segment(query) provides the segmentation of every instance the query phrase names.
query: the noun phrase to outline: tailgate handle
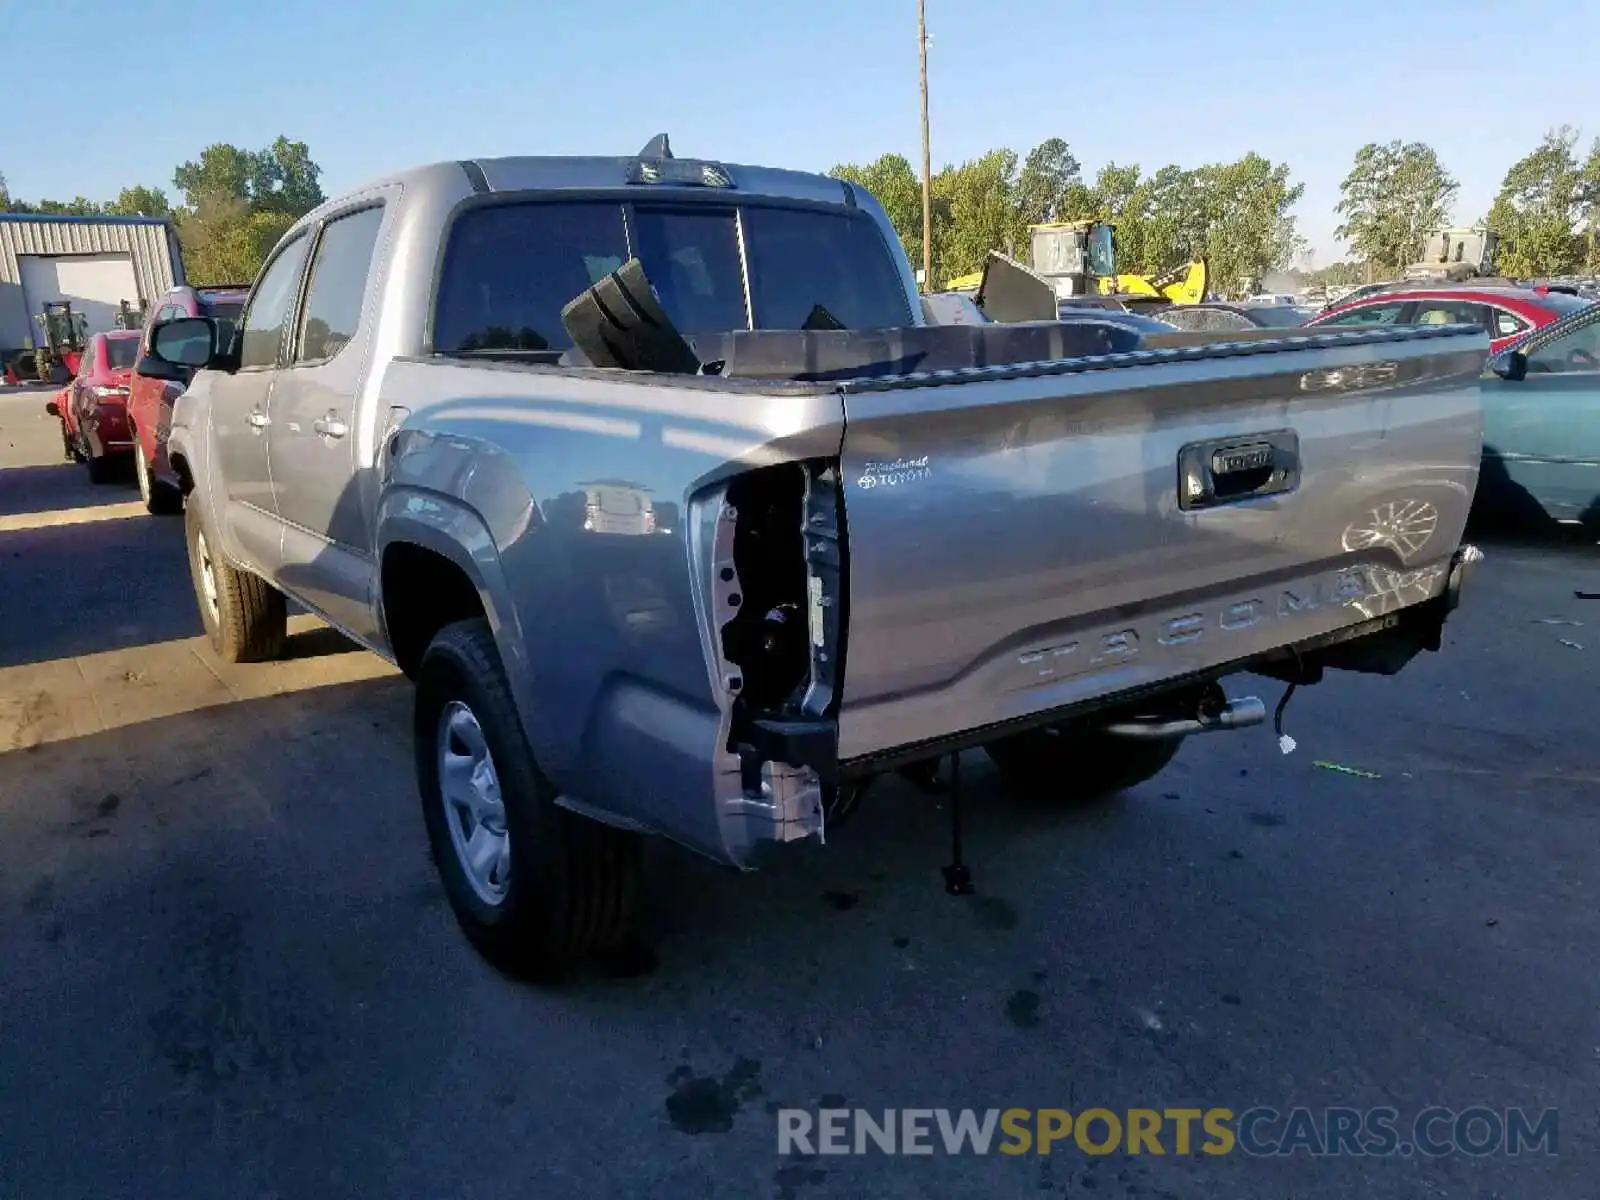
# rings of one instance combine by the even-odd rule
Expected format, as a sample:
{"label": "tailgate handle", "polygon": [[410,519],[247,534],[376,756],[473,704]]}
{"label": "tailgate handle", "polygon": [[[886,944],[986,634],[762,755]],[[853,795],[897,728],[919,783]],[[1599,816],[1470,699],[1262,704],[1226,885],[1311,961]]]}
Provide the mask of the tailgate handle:
{"label": "tailgate handle", "polygon": [[1297,434],[1292,430],[1277,430],[1190,443],[1180,450],[1178,458],[1179,508],[1188,512],[1292,491],[1299,485],[1300,460]]}

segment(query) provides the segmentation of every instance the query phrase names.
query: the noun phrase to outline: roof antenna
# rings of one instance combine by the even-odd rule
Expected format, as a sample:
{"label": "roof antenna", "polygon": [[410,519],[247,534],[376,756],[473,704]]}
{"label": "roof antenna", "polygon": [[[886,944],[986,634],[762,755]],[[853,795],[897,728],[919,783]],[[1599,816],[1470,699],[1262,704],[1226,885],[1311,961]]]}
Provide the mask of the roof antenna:
{"label": "roof antenna", "polygon": [[663,132],[652,138],[646,145],[637,157],[644,159],[655,159],[662,160],[674,158],[667,133]]}

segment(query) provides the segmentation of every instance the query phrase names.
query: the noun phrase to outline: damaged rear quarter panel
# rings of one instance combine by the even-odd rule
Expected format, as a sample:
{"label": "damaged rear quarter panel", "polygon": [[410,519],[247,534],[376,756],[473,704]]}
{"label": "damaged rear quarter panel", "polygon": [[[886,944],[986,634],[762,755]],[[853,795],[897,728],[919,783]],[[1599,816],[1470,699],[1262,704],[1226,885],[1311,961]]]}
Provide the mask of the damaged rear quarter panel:
{"label": "damaged rear quarter panel", "polygon": [[721,663],[711,558],[724,488],[736,476],[763,466],[838,455],[842,437],[842,402],[836,391],[821,385],[768,386],[720,380],[398,359],[384,381],[384,403],[410,412],[394,439],[385,488],[407,489],[410,519],[423,519],[427,505],[415,499],[432,493],[478,515],[498,569],[486,573],[497,633],[538,764],[559,790],[584,808],[656,831],[725,862],[742,858],[738,760],[726,752],[731,704]]}

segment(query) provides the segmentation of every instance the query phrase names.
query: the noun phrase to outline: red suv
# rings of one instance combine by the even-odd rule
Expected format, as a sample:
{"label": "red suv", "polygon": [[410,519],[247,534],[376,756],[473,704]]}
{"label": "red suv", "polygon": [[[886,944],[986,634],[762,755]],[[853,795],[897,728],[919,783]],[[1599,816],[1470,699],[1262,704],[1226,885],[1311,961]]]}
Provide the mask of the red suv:
{"label": "red suv", "polygon": [[140,336],[135,330],[92,334],[87,341],[75,377],[46,405],[47,411],[61,419],[63,442],[69,457],[87,464],[91,482],[108,483],[115,474],[116,460],[131,450],[133,442],[128,425],[127,401],[133,369],[140,350]]}
{"label": "red suv", "polygon": [[[134,463],[142,500],[151,513],[177,513],[183,508],[179,483],[168,462],[166,452],[173,403],[186,387],[193,372],[182,367],[170,368],[171,378],[134,374],[128,408],[135,448]],[[224,285],[195,288],[181,285],[168,293],[154,306],[141,335],[141,354],[147,352],[151,330],[155,324],[183,317],[206,316],[218,321],[220,345],[226,345],[231,337],[234,323],[244,304],[249,285]]]}

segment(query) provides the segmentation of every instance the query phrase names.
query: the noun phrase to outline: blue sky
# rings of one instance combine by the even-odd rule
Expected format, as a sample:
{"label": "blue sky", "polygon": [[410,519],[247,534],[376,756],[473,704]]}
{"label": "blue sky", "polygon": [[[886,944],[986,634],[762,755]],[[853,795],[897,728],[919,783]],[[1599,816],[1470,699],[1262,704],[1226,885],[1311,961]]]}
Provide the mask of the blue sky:
{"label": "blue sky", "polygon": [[[914,0],[607,0],[474,0],[446,5],[415,0],[282,0],[203,5],[164,0],[110,7],[102,0],[0,0],[9,45],[61,47],[52,79],[37,61],[6,67],[7,118],[0,126],[0,166],[15,196],[106,198],[132,182],[171,188],[172,168],[215,140],[262,147],[280,133],[308,142],[331,194],[397,167],[443,158],[520,153],[631,153],[664,128],[680,154],[816,169],[897,149],[916,163],[920,154]],[[1398,137],[1431,141],[1462,184],[1457,220],[1482,217],[1507,166],[1562,122],[1600,135],[1600,0],[1528,0],[1511,7],[1474,0],[1408,0],[1384,5],[1255,0],[1008,0],[928,0],[933,163],[963,160],[998,144],[1024,151],[1049,136],[1065,137],[1089,174],[1109,160],[1154,168],[1233,158],[1251,149],[1290,164],[1307,189],[1299,220],[1321,263],[1335,254],[1337,185],[1361,143]]]}

